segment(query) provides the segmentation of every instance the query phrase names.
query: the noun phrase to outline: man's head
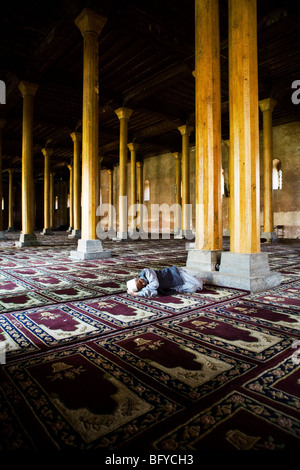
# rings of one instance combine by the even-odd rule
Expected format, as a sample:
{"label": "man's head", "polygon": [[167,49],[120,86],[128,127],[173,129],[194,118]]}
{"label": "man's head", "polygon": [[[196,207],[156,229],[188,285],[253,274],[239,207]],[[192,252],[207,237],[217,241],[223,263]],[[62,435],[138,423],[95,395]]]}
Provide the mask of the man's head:
{"label": "man's head", "polygon": [[136,292],[142,289],[147,283],[144,279],[140,278],[135,278],[127,282],[127,287],[129,292]]}

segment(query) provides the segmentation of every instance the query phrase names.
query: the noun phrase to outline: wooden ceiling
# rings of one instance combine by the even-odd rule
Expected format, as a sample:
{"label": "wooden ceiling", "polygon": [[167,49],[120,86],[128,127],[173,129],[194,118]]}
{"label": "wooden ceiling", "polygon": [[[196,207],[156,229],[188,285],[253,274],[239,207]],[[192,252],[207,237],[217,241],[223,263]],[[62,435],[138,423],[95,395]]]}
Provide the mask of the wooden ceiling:
{"label": "wooden ceiling", "polygon": [[[69,133],[81,130],[82,98],[83,37],[73,21],[85,6],[108,18],[99,38],[99,156],[103,157],[102,168],[112,168],[119,161],[119,121],[114,111],[123,105],[134,110],[129,122],[129,142],[139,142],[138,159],[142,159],[165,152],[181,151],[181,135],[177,128],[186,123],[194,126],[195,84],[193,75],[194,65],[194,0],[103,0],[99,1],[53,0],[49,2],[12,0],[1,4],[0,23],[0,79],[6,83],[6,105],[0,105],[0,116],[7,121],[3,131],[3,169],[14,168],[21,173],[22,131],[22,97],[17,85],[23,80],[40,84],[34,100],[34,172],[36,178],[43,178],[44,159],[41,149],[47,146],[54,150],[51,161],[57,175],[61,177],[68,173],[65,165],[72,161],[73,143]],[[258,0],[258,49],[259,71],[259,99],[272,97],[278,101],[273,114],[273,124],[277,125],[299,120],[300,107],[291,102],[293,80],[300,80],[300,25],[299,2],[284,0]],[[229,139],[228,113],[228,1],[220,0],[222,139]],[[194,132],[189,141],[194,145]]]}

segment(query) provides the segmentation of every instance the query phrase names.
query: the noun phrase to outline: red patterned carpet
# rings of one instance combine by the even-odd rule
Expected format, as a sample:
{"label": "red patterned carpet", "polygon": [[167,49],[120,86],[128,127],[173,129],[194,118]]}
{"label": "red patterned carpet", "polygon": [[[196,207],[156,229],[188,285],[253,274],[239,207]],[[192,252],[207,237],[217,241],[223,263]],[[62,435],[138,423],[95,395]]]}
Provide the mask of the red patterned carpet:
{"label": "red patterned carpet", "polygon": [[0,370],[0,450],[85,450],[185,453],[215,450],[298,450],[300,443],[300,243],[285,240],[275,243],[262,245],[262,251],[269,252],[270,268],[282,272],[282,283],[279,287],[257,294],[230,288],[206,286],[203,292],[150,299],[134,298],[126,293],[126,282],[146,266],[156,268],[174,265],[185,266],[187,254],[184,240],[149,240],[121,243],[104,240],[104,248],[111,250],[113,258],[88,262],[70,260],[69,253],[78,242],[69,239],[64,232],[47,237],[37,236],[41,244],[36,247],[18,249],[13,246],[18,234],[8,234],[8,240],[0,243],[0,339],[2,363]]}

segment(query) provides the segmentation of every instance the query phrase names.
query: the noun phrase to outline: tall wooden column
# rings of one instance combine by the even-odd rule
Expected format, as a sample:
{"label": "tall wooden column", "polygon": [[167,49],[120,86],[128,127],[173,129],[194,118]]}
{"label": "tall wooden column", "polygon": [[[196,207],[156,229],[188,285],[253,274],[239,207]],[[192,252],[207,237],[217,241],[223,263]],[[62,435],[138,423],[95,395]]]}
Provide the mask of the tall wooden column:
{"label": "tall wooden column", "polygon": [[73,229],[70,238],[81,238],[81,170],[80,166],[81,146],[81,141],[82,137],[81,133],[74,132],[70,134],[73,141],[74,150],[73,153],[73,208]]}
{"label": "tall wooden column", "polygon": [[144,204],[143,206],[144,199],[144,195],[143,174],[143,162],[141,161],[136,163],[137,169],[137,193],[138,213],[139,213],[138,220],[138,225],[137,225],[142,238],[142,233],[145,231],[143,230],[144,224]]}
{"label": "tall wooden column", "polygon": [[7,239],[3,230],[3,221],[2,202],[2,132],[6,122],[4,119],[0,119],[0,205],[1,203],[0,210],[0,240],[4,240]]}
{"label": "tall wooden column", "polygon": [[50,160],[53,150],[48,148],[43,148],[42,152],[45,158],[44,161],[44,227],[42,235],[52,235],[50,220]]}
{"label": "tall wooden column", "polygon": [[23,116],[22,139],[22,230],[19,241],[15,243],[17,247],[29,246],[39,244],[34,233],[34,203],[33,164],[33,115],[34,97],[37,91],[38,85],[33,83],[22,81],[19,86],[19,89],[23,97]]}
{"label": "tall wooden column", "polygon": [[259,106],[263,116],[263,179],[264,185],[263,192],[264,210],[263,214],[264,226],[262,237],[270,241],[276,237],[274,230],[272,199],[272,185],[273,157],[272,153],[273,149],[272,134],[272,113],[276,104],[276,100],[270,98],[259,101]]}
{"label": "tall wooden column", "polygon": [[175,202],[176,206],[174,216],[174,235],[177,236],[181,237],[182,233],[181,229],[182,227],[182,222],[181,199],[181,153],[177,152],[176,151],[173,155],[175,159]]}
{"label": "tall wooden column", "polygon": [[92,259],[110,256],[110,253],[103,251],[102,242],[97,237],[96,229],[97,223],[96,211],[99,204],[99,183],[98,160],[98,139],[99,87],[98,78],[99,72],[98,43],[98,39],[107,19],[88,9],[84,9],[75,21],[83,36],[84,48],[83,55],[83,105],[82,128],[82,217],[81,238],[78,242],[77,252],[71,251],[71,258]]}
{"label": "tall wooden column", "polygon": [[125,240],[128,238],[127,215],[127,170],[128,140],[128,120],[132,114],[133,110],[124,107],[116,110],[115,111],[120,121],[120,129],[119,164],[119,230],[117,234],[117,238],[121,240]]}
{"label": "tall wooden column", "polygon": [[192,216],[190,200],[190,176],[189,153],[189,138],[190,134],[193,129],[191,126],[183,125],[178,128],[182,136],[182,233],[185,238],[190,239],[194,237],[191,230],[191,218]]}
{"label": "tall wooden column", "polygon": [[195,0],[195,66],[196,104],[195,108],[196,118],[196,125],[195,134],[196,140],[195,163],[195,188],[196,198],[195,221],[195,249],[188,252],[187,266],[205,272],[201,275],[211,282],[211,272],[215,271],[220,258],[222,247],[222,210],[221,187],[221,119],[220,70],[219,10],[218,0]]}
{"label": "tall wooden column", "polygon": [[53,229],[54,227],[54,209],[55,205],[54,190],[54,180],[55,174],[56,173],[52,172],[50,174],[50,228]]}
{"label": "tall wooden column", "polygon": [[270,271],[267,253],[260,253],[260,205],[259,140],[258,72],[257,55],[257,9],[256,0],[229,0],[229,98],[230,134],[230,252],[222,252],[220,271],[221,278],[225,285],[255,292],[261,291],[280,284],[281,275]]}
{"label": "tall wooden column", "polygon": [[68,232],[71,234],[73,229],[73,167],[71,163],[69,166],[68,164],[69,174],[69,227],[67,231]]}
{"label": "tall wooden column", "polygon": [[14,219],[13,215],[14,211],[14,194],[13,181],[13,177],[14,169],[8,169],[9,179],[9,192],[8,211],[8,227],[7,231],[9,232],[13,232],[14,230]]}
{"label": "tall wooden column", "polygon": [[108,232],[113,232],[114,230],[114,216],[115,212],[113,204],[113,169],[109,169],[107,170],[108,176],[108,205],[109,203],[108,211]]}
{"label": "tall wooden column", "polygon": [[131,155],[130,164],[130,201],[131,209],[130,232],[135,231],[136,228],[134,224],[137,205],[136,207],[137,201],[137,178],[136,159],[136,155],[138,147],[138,144],[133,143],[129,143],[128,146]]}
{"label": "tall wooden column", "polygon": [[258,81],[257,58],[257,33],[256,0],[229,0],[229,99],[230,121],[230,159],[232,164],[230,169],[232,173],[230,206],[231,220],[230,247],[232,252],[239,253],[260,253],[259,193],[259,135],[258,112]]}

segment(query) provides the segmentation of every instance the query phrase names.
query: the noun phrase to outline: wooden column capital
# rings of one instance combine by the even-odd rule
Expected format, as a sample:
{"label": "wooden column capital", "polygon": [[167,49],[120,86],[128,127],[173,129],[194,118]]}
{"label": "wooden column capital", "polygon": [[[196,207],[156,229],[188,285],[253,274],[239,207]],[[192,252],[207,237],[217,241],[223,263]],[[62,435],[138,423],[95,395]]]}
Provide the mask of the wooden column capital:
{"label": "wooden column capital", "polygon": [[100,15],[96,13],[91,9],[85,8],[78,16],[75,20],[75,23],[81,32],[83,36],[87,33],[94,33],[100,35],[103,28],[107,21],[107,18]]}
{"label": "wooden column capital", "polygon": [[45,157],[51,157],[51,156],[53,153],[53,149],[48,148],[44,148],[43,147],[42,152]]}
{"label": "wooden column capital", "polygon": [[136,143],[130,143],[129,142],[128,147],[131,152],[133,151],[137,151],[139,147],[140,146]]}
{"label": "wooden column capital", "polygon": [[184,134],[185,135],[190,136],[190,135],[194,128],[191,126],[184,125],[179,127],[178,128],[178,129],[183,137]]}
{"label": "wooden column capital", "polygon": [[268,99],[260,100],[259,103],[259,107],[262,112],[268,111],[273,112],[274,109],[277,103],[277,101],[271,98],[266,98]]}
{"label": "wooden column capital", "polygon": [[71,138],[72,138],[73,142],[80,141],[82,140],[82,134],[77,132],[74,132],[70,134]]}
{"label": "wooden column capital", "polygon": [[172,154],[175,159],[176,159],[180,160],[182,156],[180,152],[175,152],[173,153]]}
{"label": "wooden column capital", "polygon": [[26,95],[35,96],[37,90],[39,85],[34,83],[23,81],[21,83],[20,81],[19,87],[18,87],[23,97]]}
{"label": "wooden column capital", "polygon": [[123,108],[118,108],[115,112],[117,115],[120,121],[122,119],[126,119],[128,120],[131,116],[133,112],[134,111],[128,108],[122,107]]}

